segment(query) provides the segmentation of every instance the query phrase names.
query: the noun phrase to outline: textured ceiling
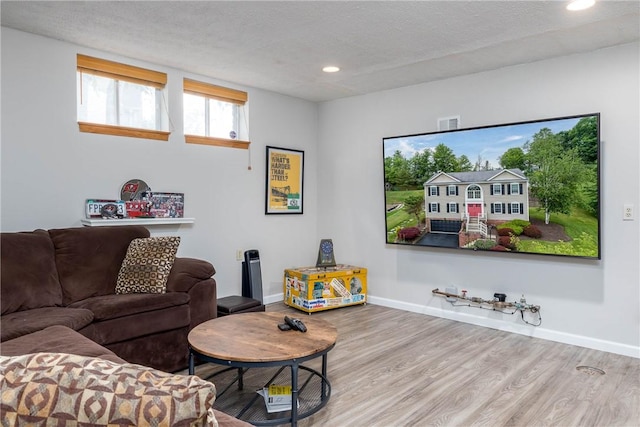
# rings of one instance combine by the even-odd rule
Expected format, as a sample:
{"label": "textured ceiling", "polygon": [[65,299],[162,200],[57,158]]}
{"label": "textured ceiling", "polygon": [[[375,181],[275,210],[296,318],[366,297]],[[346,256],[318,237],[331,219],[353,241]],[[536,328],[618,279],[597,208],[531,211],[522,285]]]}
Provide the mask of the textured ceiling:
{"label": "textured ceiling", "polygon": [[[314,101],[322,101],[394,88],[632,42],[640,39],[640,1],[600,1],[590,10],[568,13],[565,1],[198,1],[1,1],[1,24],[5,26],[152,63],[160,64],[234,83],[261,88]],[[339,65],[343,71],[333,74],[322,73],[321,68],[328,64]]]}

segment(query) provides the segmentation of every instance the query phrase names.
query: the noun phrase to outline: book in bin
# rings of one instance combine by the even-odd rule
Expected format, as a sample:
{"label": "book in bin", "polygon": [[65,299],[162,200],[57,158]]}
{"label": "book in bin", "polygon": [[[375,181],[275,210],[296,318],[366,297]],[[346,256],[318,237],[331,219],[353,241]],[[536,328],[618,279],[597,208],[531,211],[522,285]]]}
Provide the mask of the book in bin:
{"label": "book in bin", "polygon": [[292,394],[290,385],[278,385],[270,384],[267,390],[267,396],[269,403],[291,403],[291,398]]}
{"label": "book in bin", "polygon": [[[272,413],[286,411],[290,411],[292,407],[291,403],[292,399],[291,390],[291,386],[283,386],[271,385],[257,391],[257,393],[263,396],[266,408],[268,413]],[[299,407],[299,400],[296,405]]]}

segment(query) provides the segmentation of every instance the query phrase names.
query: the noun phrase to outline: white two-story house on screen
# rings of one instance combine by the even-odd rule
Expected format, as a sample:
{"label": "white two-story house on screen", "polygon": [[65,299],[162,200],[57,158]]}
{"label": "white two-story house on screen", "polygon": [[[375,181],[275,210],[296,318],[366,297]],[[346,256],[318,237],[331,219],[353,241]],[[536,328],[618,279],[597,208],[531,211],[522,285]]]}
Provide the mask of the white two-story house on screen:
{"label": "white two-story house on screen", "polygon": [[499,170],[464,172],[438,172],[424,183],[426,225],[431,232],[443,232],[456,233],[462,231],[478,232],[487,236],[487,224],[497,224],[514,219],[529,220],[528,180],[520,169],[501,169]]}

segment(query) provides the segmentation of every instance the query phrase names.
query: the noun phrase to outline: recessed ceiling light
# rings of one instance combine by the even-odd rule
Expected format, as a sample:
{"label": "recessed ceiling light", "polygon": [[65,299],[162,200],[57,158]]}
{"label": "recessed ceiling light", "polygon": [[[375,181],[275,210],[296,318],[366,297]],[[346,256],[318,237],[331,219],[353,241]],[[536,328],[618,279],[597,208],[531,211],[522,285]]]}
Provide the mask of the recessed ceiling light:
{"label": "recessed ceiling light", "polygon": [[573,11],[577,11],[586,9],[591,7],[595,4],[595,0],[573,0],[566,6],[567,10]]}
{"label": "recessed ceiling light", "polygon": [[327,73],[334,73],[340,71],[340,68],[336,66],[325,66],[322,70]]}

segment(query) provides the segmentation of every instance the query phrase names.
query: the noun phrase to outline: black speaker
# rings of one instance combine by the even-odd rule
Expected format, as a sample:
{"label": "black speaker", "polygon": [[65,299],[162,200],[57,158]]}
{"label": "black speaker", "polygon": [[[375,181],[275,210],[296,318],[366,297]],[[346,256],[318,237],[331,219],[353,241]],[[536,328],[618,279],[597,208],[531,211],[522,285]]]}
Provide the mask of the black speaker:
{"label": "black speaker", "polygon": [[258,250],[252,249],[244,252],[244,257],[242,273],[242,296],[255,299],[263,303],[262,285],[260,261]]}

